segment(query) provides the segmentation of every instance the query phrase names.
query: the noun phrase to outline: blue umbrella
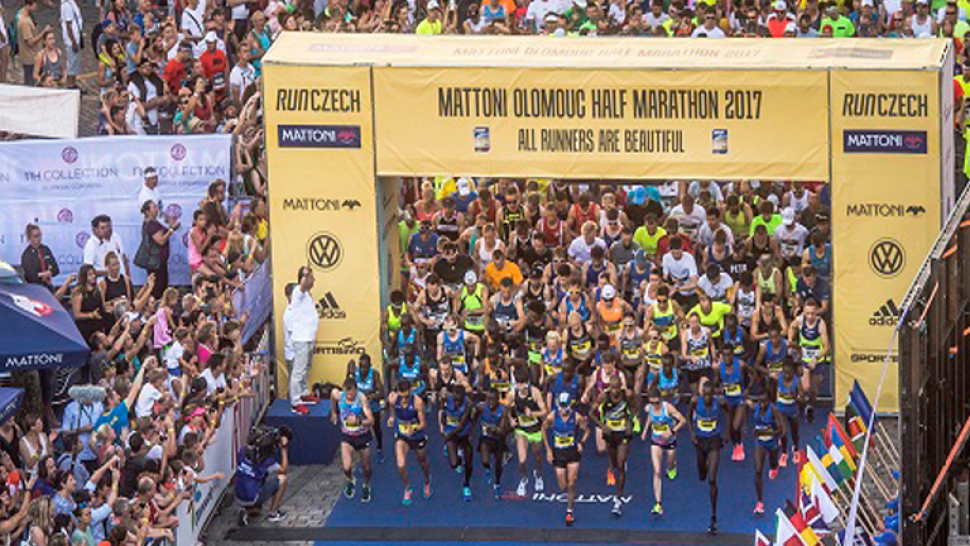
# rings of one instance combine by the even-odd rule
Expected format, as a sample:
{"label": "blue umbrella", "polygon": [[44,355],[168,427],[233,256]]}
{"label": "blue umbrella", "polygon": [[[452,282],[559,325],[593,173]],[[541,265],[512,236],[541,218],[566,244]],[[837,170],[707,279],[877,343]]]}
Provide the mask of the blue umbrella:
{"label": "blue umbrella", "polygon": [[45,287],[38,285],[0,283],[0,337],[0,372],[19,370],[44,369],[63,367],[80,367],[86,363],[89,347],[78,330],[72,317]]}
{"label": "blue umbrella", "polygon": [[19,408],[22,399],[23,389],[17,388],[0,388],[0,426],[13,416]]}

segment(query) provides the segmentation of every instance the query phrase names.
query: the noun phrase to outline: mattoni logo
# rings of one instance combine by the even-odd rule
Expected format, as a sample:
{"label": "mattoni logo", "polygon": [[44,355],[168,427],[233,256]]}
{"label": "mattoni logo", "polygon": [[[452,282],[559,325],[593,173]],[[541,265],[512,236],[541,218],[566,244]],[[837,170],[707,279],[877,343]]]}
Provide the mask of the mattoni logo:
{"label": "mattoni logo", "polygon": [[356,355],[365,353],[365,347],[363,342],[354,339],[350,337],[346,337],[336,341],[322,341],[317,343],[313,353],[317,354],[331,356]]}
{"label": "mattoni logo", "polygon": [[62,159],[65,163],[72,164],[76,162],[79,157],[79,153],[77,149],[71,146],[67,146],[62,150],[61,155]]}
{"label": "mattoni logo", "polygon": [[347,199],[317,198],[304,197],[302,198],[285,198],[283,201],[283,210],[315,212],[352,211],[362,207],[362,203],[356,199]]}
{"label": "mattoni logo", "polygon": [[870,326],[895,326],[899,319],[900,311],[893,299],[891,297],[875,311],[869,321]]}
{"label": "mattoni logo", "polygon": [[307,245],[307,256],[310,263],[315,267],[324,271],[332,270],[338,266],[342,260],[343,256],[343,248],[338,239],[332,234],[325,232],[319,232],[311,237]]}
{"label": "mattoni logo", "polygon": [[185,159],[187,155],[187,149],[184,145],[180,143],[176,143],[171,147],[170,154],[173,160],[177,161],[181,161]]}
{"label": "mattoni logo", "polygon": [[60,366],[63,362],[64,353],[41,353],[21,356],[17,357],[8,357],[5,364],[6,368],[42,367],[49,366]]}
{"label": "mattoni logo", "polygon": [[843,135],[843,153],[885,153],[908,154],[926,154],[928,150],[927,131],[880,130],[844,130]]}
{"label": "mattoni logo", "polygon": [[324,319],[337,320],[341,320],[346,319],[347,314],[338,304],[332,292],[328,291],[323,297],[319,299],[316,306],[319,317]]}
{"label": "mattoni logo", "polygon": [[310,148],[361,148],[361,126],[351,125],[279,125],[277,134],[279,147]]}
{"label": "mattoni logo", "polygon": [[894,239],[888,238],[884,238],[876,241],[870,249],[869,256],[869,263],[871,268],[877,275],[888,278],[894,277],[901,272],[905,264],[905,252],[902,245]]}
{"label": "mattoni logo", "polygon": [[853,217],[879,217],[886,218],[919,217],[926,213],[926,208],[921,205],[907,205],[900,203],[853,203],[846,205],[846,216]]}

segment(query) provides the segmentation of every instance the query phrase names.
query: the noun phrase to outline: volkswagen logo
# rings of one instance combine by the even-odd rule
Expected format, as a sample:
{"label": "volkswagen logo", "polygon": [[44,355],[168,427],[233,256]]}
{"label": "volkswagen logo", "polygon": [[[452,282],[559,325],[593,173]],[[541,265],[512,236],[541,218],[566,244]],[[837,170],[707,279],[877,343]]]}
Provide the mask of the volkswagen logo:
{"label": "volkswagen logo", "polygon": [[330,233],[325,232],[321,232],[312,236],[309,241],[307,247],[307,255],[309,263],[320,270],[327,271],[331,270],[337,267],[342,260],[343,256],[343,249],[338,239]]}
{"label": "volkswagen logo", "polygon": [[905,252],[901,244],[897,240],[885,238],[876,241],[870,249],[869,258],[869,263],[871,268],[877,275],[888,278],[894,277],[900,273],[905,264]]}

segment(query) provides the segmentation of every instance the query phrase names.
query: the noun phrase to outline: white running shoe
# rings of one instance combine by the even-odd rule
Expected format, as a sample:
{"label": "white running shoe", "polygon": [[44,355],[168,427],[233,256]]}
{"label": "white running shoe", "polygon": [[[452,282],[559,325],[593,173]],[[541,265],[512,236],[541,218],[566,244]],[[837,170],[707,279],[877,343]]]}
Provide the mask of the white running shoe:
{"label": "white running shoe", "polygon": [[544,488],[544,482],[542,477],[538,475],[534,475],[535,485],[535,491],[540,493],[543,492]]}
{"label": "white running shoe", "polygon": [[528,478],[522,478],[519,483],[517,488],[516,493],[519,497],[525,497],[527,493]]}

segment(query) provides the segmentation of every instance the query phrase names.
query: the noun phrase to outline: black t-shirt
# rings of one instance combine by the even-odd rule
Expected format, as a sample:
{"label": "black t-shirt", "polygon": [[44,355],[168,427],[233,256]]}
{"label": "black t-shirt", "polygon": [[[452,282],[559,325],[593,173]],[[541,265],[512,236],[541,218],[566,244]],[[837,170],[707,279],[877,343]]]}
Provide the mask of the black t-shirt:
{"label": "black t-shirt", "polygon": [[753,272],[755,268],[755,264],[754,259],[750,256],[746,255],[739,260],[735,260],[732,256],[728,263],[728,268],[727,273],[734,279],[738,279],[741,274],[745,272]]}
{"label": "black t-shirt", "polygon": [[439,276],[445,284],[461,284],[466,272],[473,267],[473,263],[470,257],[465,254],[458,254],[452,263],[442,257],[437,260],[433,268],[433,272]]}
{"label": "black t-shirt", "polygon": [[[154,234],[161,232],[164,232],[168,229],[156,220],[150,220],[145,223],[145,236],[153,238]],[[167,240],[161,247],[161,251],[159,255],[160,259],[164,262],[167,262],[169,255],[169,243]]]}
{"label": "black t-shirt", "polygon": [[538,253],[533,245],[529,245],[522,254],[521,259],[527,264],[529,272],[537,263],[543,268],[547,265],[552,262],[553,254],[552,250],[548,247],[544,247],[544,252]]}

